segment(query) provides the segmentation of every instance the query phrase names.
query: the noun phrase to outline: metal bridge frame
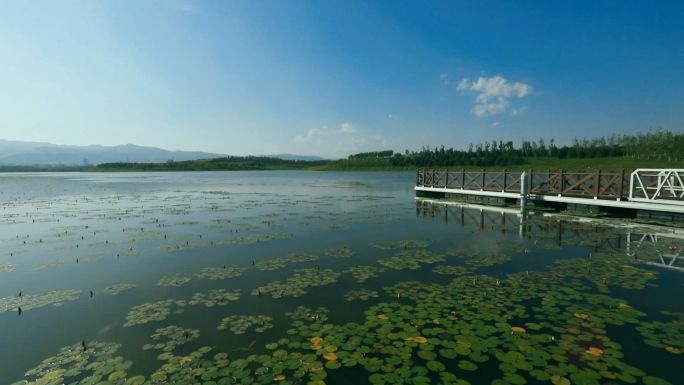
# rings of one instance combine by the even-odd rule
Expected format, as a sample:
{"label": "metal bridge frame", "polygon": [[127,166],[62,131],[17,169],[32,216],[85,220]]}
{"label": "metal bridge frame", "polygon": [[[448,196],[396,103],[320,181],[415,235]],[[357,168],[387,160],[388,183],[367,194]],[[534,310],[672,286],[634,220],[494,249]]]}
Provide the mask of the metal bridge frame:
{"label": "metal bridge frame", "polygon": [[674,205],[684,205],[684,169],[636,169],[631,173],[630,178],[629,201],[638,202],[644,202]]}

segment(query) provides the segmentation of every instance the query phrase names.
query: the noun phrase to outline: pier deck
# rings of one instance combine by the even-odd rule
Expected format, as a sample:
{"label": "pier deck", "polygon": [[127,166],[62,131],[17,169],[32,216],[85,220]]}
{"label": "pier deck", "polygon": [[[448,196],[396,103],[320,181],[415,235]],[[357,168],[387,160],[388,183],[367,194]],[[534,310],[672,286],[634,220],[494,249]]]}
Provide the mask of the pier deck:
{"label": "pier deck", "polygon": [[650,216],[655,213],[654,219],[684,220],[684,169],[639,169],[632,171],[603,172],[599,170],[588,172],[569,172],[561,170],[513,172],[505,170],[500,171],[432,170],[423,169],[417,171],[415,192],[417,196],[441,197],[456,196],[475,196],[499,199],[505,201],[526,199],[533,204],[542,204],[548,202],[567,205],[568,208],[579,207],[594,209],[606,208],[636,210],[638,216]]}

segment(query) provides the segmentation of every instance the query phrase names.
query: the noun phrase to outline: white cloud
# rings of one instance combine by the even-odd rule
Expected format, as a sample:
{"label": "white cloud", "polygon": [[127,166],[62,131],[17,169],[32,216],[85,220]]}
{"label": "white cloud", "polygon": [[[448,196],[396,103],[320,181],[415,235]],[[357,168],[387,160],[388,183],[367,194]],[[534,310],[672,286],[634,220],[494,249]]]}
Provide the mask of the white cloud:
{"label": "white cloud", "polygon": [[379,145],[386,146],[391,142],[381,135],[363,136],[362,130],[349,123],[344,123],[339,125],[339,129],[329,128],[310,128],[305,132],[294,137],[294,142],[298,144],[293,151],[304,154],[308,154],[314,151],[317,155],[334,158],[335,157],[346,158],[348,155],[366,151],[373,151],[377,150]]}
{"label": "white cloud", "polygon": [[499,123],[501,122],[496,121],[495,123],[494,121],[491,125],[491,127],[495,127],[501,124]]}
{"label": "white cloud", "polygon": [[357,130],[356,126],[348,123],[343,123],[340,128],[340,131],[348,134],[355,133]]}
{"label": "white cloud", "polygon": [[519,115],[523,113],[523,112],[527,110],[527,106],[524,106],[518,109],[512,109],[511,112],[512,115]]}
{"label": "white cloud", "polygon": [[321,132],[320,131],[320,130],[316,128],[310,128],[307,134],[308,139],[309,138],[313,137]]}
{"label": "white cloud", "polygon": [[394,116],[391,114],[389,114],[388,117],[389,119],[393,119]]}
{"label": "white cloud", "polygon": [[380,135],[374,135],[374,140],[383,146],[387,146],[388,144],[388,142],[386,138]]}
{"label": "white cloud", "polygon": [[478,117],[482,117],[490,115],[495,115],[506,111],[506,110],[509,105],[508,101],[502,96],[500,96],[494,100],[489,100],[483,103],[481,102],[476,104],[471,111]]}
{"label": "white cloud", "polygon": [[[477,81],[471,81],[465,77],[458,85],[457,90],[461,91],[461,95],[465,95],[466,90],[477,93],[474,100],[475,104],[471,112],[479,117],[499,114],[505,112],[509,106],[508,98],[522,98],[527,96],[532,93],[532,87],[527,84],[519,82],[511,83],[501,76],[496,76],[489,78],[483,77],[479,77]],[[518,110],[513,109],[513,114],[516,115],[523,111],[525,107]]]}
{"label": "white cloud", "polygon": [[301,143],[306,142],[310,139],[318,135],[321,135],[322,131],[320,129],[316,128],[310,128],[305,136],[301,135],[296,135],[294,139],[295,141],[296,142]]}
{"label": "white cloud", "polygon": [[444,73],[440,75],[440,78],[444,85],[448,85],[449,83],[448,74]]}

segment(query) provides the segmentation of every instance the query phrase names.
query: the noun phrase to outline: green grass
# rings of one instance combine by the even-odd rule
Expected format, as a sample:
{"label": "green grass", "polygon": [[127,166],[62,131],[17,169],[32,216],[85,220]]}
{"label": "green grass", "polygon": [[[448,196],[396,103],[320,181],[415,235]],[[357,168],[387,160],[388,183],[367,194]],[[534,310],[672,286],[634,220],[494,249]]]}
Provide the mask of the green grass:
{"label": "green grass", "polygon": [[608,158],[575,158],[571,159],[539,158],[538,160],[530,159],[526,164],[519,166],[507,167],[507,169],[518,171],[527,169],[544,170],[548,169],[551,170],[563,169],[569,171],[583,171],[599,169],[603,171],[614,171],[622,169],[627,170],[632,170],[638,168],[677,168],[684,169],[684,162],[680,161],[676,162],[665,159],[660,160],[654,159],[641,159],[626,157],[610,157]]}
{"label": "green grass", "polygon": [[[525,164],[510,166],[490,166],[485,169],[494,171],[505,169],[512,171],[521,171],[531,169],[540,171],[564,169],[571,172],[584,171],[599,169],[605,172],[614,171],[622,169],[631,170],[638,168],[684,168],[684,161],[675,162],[664,159],[660,160],[654,159],[641,159],[625,157],[610,157],[606,158],[577,158],[567,159],[547,158],[529,159]],[[414,170],[422,168],[413,166],[401,167],[390,166],[389,159],[375,158],[354,160],[341,160],[331,161],[323,165],[307,168],[308,170],[329,171],[385,171]],[[483,169],[482,167],[474,166],[454,166],[450,167],[423,167],[427,169],[449,169],[456,170],[465,169],[470,171]]]}
{"label": "green grass", "polygon": [[[86,167],[82,166],[60,167],[10,166],[0,167],[0,172],[31,171],[97,171],[108,172],[153,171],[224,171],[247,170],[301,170],[324,171],[412,171],[423,168],[441,170],[445,169],[456,170],[465,169],[470,171],[481,170],[483,167],[471,166],[465,167],[458,165],[447,167],[424,167],[406,166],[398,167],[392,166],[388,158],[364,158],[352,160],[346,159],[328,161],[302,162],[262,160],[258,161],[231,161],[201,160],[171,163],[129,164],[122,164],[115,167]],[[627,157],[610,157],[606,158],[580,158],[566,159],[548,158],[528,159],[526,164],[511,166],[492,166],[484,168],[491,171],[506,169],[510,171],[521,171],[531,169],[539,171],[564,169],[569,172],[590,171],[597,169],[607,172],[623,169],[628,170],[639,168],[677,168],[684,169],[684,161],[677,162],[666,159],[642,159]]]}

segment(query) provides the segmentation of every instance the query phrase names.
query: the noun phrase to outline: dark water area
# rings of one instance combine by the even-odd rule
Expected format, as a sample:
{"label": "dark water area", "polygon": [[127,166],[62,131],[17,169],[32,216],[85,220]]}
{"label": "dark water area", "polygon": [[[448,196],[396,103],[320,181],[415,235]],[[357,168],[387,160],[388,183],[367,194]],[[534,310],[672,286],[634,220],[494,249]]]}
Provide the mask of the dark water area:
{"label": "dark water area", "polygon": [[600,221],[570,220],[538,213],[521,214],[511,209],[451,205],[414,198],[415,173],[261,172],[0,174],[0,383],[15,384],[345,384],[352,382],[382,384],[651,384],[683,384],[684,318],[684,270],[679,260],[665,267],[684,245],[684,236],[676,230]]}

